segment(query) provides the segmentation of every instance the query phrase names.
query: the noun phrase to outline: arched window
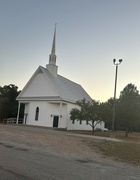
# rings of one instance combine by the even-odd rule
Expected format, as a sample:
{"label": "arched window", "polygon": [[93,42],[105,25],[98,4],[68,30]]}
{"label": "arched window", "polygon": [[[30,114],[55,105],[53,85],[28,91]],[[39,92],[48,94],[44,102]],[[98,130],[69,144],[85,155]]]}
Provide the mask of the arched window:
{"label": "arched window", "polygon": [[37,121],[39,116],[39,107],[36,108],[35,117],[36,122]]}

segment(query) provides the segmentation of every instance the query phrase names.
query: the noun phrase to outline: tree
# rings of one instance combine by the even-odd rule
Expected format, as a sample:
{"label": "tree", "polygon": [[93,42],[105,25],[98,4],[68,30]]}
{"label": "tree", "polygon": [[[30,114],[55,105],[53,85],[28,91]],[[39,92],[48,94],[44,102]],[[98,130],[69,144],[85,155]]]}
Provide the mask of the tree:
{"label": "tree", "polygon": [[115,99],[111,98],[106,101],[107,102],[100,103],[100,116],[103,122],[104,121],[105,122],[108,129],[111,129],[112,127],[112,117],[113,109],[112,111],[113,107],[113,104],[114,100]]}
{"label": "tree", "polygon": [[12,84],[8,85],[6,85],[2,87],[0,85],[0,120],[3,120],[5,118],[16,117],[17,113],[18,101],[17,103],[16,98],[20,92],[19,90],[18,92],[18,87]]}
{"label": "tree", "polygon": [[92,131],[94,134],[94,129],[97,123],[96,124],[94,123],[95,121],[98,122],[102,119],[100,117],[100,112],[99,105],[100,105],[98,101],[92,100],[90,103],[88,100],[88,102],[84,99],[80,100],[82,101],[77,101],[77,103],[75,104],[79,105],[79,108],[73,108],[70,112],[70,119],[74,121],[74,120],[87,121],[87,123],[92,127]]}
{"label": "tree", "polygon": [[124,127],[126,132],[125,134],[126,138],[128,135],[128,131],[132,131],[134,126],[138,125],[138,123],[140,120],[140,98],[139,91],[138,91],[136,86],[132,84],[128,84],[123,90],[124,91],[121,91],[119,99],[118,111],[119,119],[119,124]]}

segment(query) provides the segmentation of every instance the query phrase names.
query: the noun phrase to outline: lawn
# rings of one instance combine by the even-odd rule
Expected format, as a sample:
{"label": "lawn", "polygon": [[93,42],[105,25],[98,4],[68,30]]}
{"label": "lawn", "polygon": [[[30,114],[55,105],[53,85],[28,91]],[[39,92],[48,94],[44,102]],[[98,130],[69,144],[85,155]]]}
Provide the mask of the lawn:
{"label": "lawn", "polygon": [[[98,147],[104,155],[111,157],[113,157],[115,160],[127,162],[135,165],[140,166],[140,133],[134,133],[136,132],[130,133],[129,132],[128,137],[126,137],[124,136],[125,132],[116,132],[115,135],[116,138],[122,140],[122,142],[118,142],[106,141],[103,142],[98,144]],[[100,133],[96,133],[96,135],[105,136],[105,135],[109,137],[109,132],[102,132]]]}
{"label": "lawn", "polygon": [[124,142],[126,141],[120,142],[105,141],[101,143],[98,143],[98,147],[102,154],[106,156],[110,157],[118,161],[122,161],[125,162],[139,166],[140,166],[140,143],[132,142]]}
{"label": "lawn", "polygon": [[[108,141],[104,140],[96,142],[92,141],[89,145],[93,148],[97,148],[98,152],[105,156],[105,157],[109,157],[117,161],[126,162],[140,167],[140,133],[133,132],[133,133],[128,134],[128,135],[127,139],[125,136],[125,132],[120,131],[116,131],[118,132],[115,132],[115,138],[122,140],[119,142]],[[110,137],[111,133],[110,131],[106,132],[95,132],[94,136]],[[75,133],[86,134],[93,134],[89,131],[75,131]]]}

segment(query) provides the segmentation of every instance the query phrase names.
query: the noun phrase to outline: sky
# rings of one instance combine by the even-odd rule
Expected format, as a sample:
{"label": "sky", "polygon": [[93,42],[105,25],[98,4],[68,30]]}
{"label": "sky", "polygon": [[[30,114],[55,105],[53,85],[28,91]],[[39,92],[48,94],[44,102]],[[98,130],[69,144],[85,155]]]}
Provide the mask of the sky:
{"label": "sky", "polygon": [[119,66],[118,70],[117,93],[117,98],[127,84],[131,83],[135,85],[140,92],[140,0],[58,0],[0,0],[0,86],[15,84],[21,90],[25,85],[39,66],[40,65],[44,67],[49,63],[49,55],[51,52],[55,23],[57,23],[56,42],[56,50],[58,70],[59,74],[81,85],[93,99],[103,102],[114,96],[115,70],[116,66],[112,63],[114,58],[118,61],[119,59],[123,59],[123,61]]}

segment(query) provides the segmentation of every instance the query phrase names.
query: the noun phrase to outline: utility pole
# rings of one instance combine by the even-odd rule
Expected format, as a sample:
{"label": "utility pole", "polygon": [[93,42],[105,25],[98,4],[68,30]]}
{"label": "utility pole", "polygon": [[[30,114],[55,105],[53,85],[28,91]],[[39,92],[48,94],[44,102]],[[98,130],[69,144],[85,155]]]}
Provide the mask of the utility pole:
{"label": "utility pole", "polygon": [[112,131],[113,137],[115,137],[114,132],[114,125],[115,121],[116,107],[116,95],[117,81],[118,70],[118,66],[121,64],[122,60],[123,59],[119,59],[119,62],[116,62],[116,59],[113,59],[113,63],[116,67],[115,77],[115,81],[114,94],[114,100],[113,109],[113,113],[112,126]]}

